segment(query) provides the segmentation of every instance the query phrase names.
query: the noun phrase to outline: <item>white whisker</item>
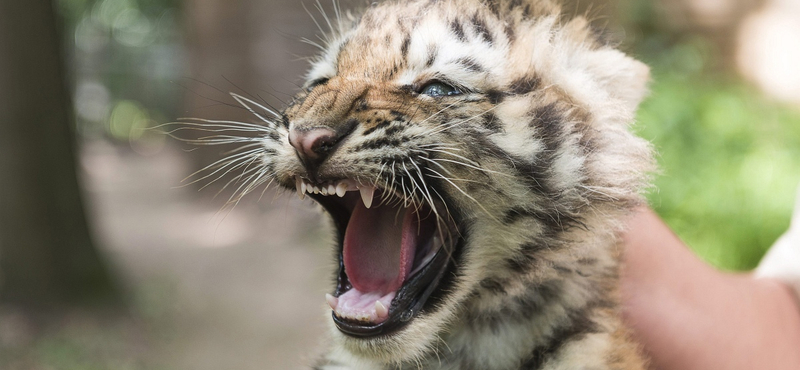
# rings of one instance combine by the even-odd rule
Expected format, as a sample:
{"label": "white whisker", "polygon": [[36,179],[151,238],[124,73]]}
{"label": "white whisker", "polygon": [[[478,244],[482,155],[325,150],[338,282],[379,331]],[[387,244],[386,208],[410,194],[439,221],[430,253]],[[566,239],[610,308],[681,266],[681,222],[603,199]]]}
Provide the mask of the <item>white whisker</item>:
{"label": "white whisker", "polygon": [[448,178],[439,173],[431,168],[427,167],[426,169],[432,172],[437,175],[443,180],[447,182],[466,197],[474,202],[491,218],[497,221],[500,221],[490,212],[478,201],[461,188]]}
{"label": "white whisker", "polygon": [[251,99],[238,94],[233,92],[229,92],[230,96],[236,100],[240,104],[254,115],[263,121],[269,123],[274,123],[255,111],[248,103],[253,105],[271,114],[278,119],[283,118],[278,113],[270,109]]}

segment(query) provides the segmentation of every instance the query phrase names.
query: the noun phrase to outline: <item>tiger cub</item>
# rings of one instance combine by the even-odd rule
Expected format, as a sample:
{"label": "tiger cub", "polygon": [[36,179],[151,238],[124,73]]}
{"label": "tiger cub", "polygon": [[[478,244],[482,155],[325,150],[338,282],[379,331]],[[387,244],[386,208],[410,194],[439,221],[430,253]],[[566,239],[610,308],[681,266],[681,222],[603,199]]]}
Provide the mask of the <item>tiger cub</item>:
{"label": "tiger cub", "polygon": [[281,113],[241,96],[233,96],[264,122],[252,126],[261,133],[247,156],[255,161],[252,186],[269,181],[317,202],[327,211],[335,227],[339,261],[338,276],[327,299],[332,330],[331,347],[315,369],[643,369],[645,362],[621,323],[617,289],[619,257],[618,235],[625,216],[644,201],[641,194],[653,165],[650,144],[627,131],[639,102],[646,93],[649,68],[599,40],[584,17],[567,18],[549,0],[398,0],[374,4],[359,15],[337,13],[323,53],[313,61],[305,87]]}

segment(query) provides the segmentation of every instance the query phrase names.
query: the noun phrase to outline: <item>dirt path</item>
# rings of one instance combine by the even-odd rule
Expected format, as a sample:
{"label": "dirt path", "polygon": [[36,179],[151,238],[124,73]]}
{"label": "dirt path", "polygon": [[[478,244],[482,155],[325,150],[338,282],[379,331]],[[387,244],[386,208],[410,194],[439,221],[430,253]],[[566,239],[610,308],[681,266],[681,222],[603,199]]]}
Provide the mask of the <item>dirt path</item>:
{"label": "dirt path", "polygon": [[227,214],[217,212],[224,200],[194,195],[192,188],[176,188],[188,172],[187,157],[179,150],[167,148],[155,156],[145,157],[101,143],[85,145],[82,159],[90,213],[97,239],[129,292],[132,314],[124,317],[81,312],[67,313],[43,326],[31,325],[25,313],[0,307],[0,356],[6,355],[6,362],[0,360],[3,369],[181,369],[192,370],[305,368],[324,337],[327,316],[324,310],[324,293],[331,288],[330,254],[326,224],[309,200],[302,202],[290,194],[278,196],[268,191],[257,204],[257,197],[248,199]]}

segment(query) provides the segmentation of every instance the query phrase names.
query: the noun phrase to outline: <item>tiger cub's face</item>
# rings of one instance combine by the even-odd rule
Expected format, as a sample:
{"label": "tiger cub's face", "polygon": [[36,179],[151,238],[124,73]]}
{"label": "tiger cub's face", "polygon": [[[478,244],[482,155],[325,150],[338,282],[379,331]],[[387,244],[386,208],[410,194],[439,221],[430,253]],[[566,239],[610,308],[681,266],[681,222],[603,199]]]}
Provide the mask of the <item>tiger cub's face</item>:
{"label": "tiger cub's face", "polygon": [[446,329],[458,324],[465,312],[493,307],[492,283],[519,284],[540,278],[547,270],[527,268],[527,249],[563,242],[563,234],[582,225],[583,215],[607,201],[635,199],[647,159],[647,145],[627,133],[626,126],[645,91],[648,68],[598,41],[583,17],[565,21],[548,1],[460,0],[390,1],[370,8],[359,17],[339,20],[323,54],[313,64],[304,89],[274,123],[254,102],[241,100],[271,124],[271,132],[261,139],[260,155],[264,176],[323,205],[336,226],[340,266],[337,280],[327,298],[339,347],[366,357],[396,362],[412,359],[435,345]]}

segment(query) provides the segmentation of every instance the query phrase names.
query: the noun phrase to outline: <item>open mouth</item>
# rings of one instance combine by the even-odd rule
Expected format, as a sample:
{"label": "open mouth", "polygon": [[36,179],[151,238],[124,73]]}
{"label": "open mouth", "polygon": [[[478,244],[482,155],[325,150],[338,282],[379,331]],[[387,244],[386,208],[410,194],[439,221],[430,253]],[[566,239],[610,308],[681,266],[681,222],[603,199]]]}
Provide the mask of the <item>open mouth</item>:
{"label": "open mouth", "polygon": [[351,336],[370,337],[392,333],[410,321],[425,308],[429,298],[440,285],[458,241],[456,223],[443,210],[445,205],[404,201],[404,196],[367,184],[363,184],[350,179],[314,184],[297,176],[296,187],[301,199],[307,194],[325,208],[332,216],[338,232],[340,268],[335,292],[325,297],[333,312],[333,319],[340,331]]}

